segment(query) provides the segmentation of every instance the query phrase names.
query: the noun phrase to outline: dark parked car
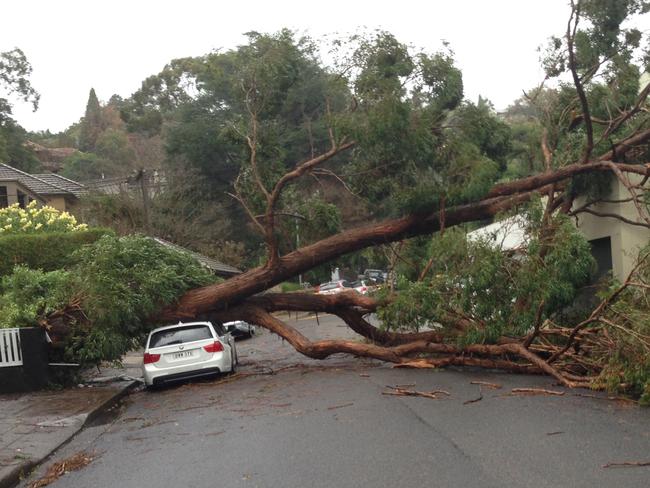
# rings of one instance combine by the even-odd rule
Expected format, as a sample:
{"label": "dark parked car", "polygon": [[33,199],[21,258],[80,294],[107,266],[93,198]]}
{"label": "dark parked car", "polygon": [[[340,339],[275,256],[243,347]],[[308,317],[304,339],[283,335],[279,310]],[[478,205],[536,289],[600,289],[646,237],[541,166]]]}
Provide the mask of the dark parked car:
{"label": "dark parked car", "polygon": [[237,339],[244,338],[248,338],[252,337],[255,333],[255,326],[248,323],[244,321],[233,321],[231,322],[227,322],[223,324],[225,328],[233,337]]}
{"label": "dark parked car", "polygon": [[385,282],[387,273],[381,270],[375,269],[365,269],[363,276],[370,281],[376,284],[380,284]]}

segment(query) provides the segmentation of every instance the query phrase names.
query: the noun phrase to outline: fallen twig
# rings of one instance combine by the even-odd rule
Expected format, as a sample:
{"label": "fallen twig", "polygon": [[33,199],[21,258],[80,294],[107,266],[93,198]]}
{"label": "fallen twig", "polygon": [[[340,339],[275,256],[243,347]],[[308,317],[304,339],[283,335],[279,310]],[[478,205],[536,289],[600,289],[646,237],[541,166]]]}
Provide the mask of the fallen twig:
{"label": "fallen twig", "polygon": [[465,405],[477,402],[482,400],[483,398],[482,389],[480,385],[479,386],[479,395],[477,398],[468,400],[462,403]]}
{"label": "fallen twig", "polygon": [[438,394],[450,396],[449,392],[442,390],[434,390],[427,392],[406,389],[402,387],[386,385],[385,387],[395,391],[386,391],[382,392],[383,395],[402,396],[416,396],[428,398],[433,399],[439,399]]}
{"label": "fallen twig", "polygon": [[573,396],[589,398],[595,399],[602,400],[614,401],[624,403],[637,404],[638,402],[632,399],[623,397],[615,396],[601,396],[592,394],[572,393]]}
{"label": "fallen twig", "polygon": [[643,461],[641,462],[633,461],[631,462],[614,462],[608,463],[602,466],[602,468],[623,467],[641,467],[650,466],[650,461]]}
{"label": "fallen twig", "polygon": [[543,389],[533,388],[513,388],[510,393],[516,394],[520,393],[524,394],[539,395],[550,395],[561,396],[565,395],[565,391],[559,391]]}
{"label": "fallen twig", "polygon": [[350,406],[355,405],[353,404],[355,403],[351,402],[349,403],[338,405],[327,407],[327,410],[333,410]]}
{"label": "fallen twig", "polygon": [[82,451],[77,453],[70,457],[61,461],[55,463],[50,466],[44,476],[38,480],[30,484],[30,488],[42,488],[54,482],[63,475],[69,472],[81,469],[91,463],[95,458],[95,456]]}
{"label": "fallen twig", "polygon": [[491,389],[501,389],[502,385],[494,383],[485,382],[481,381],[471,381],[470,384],[483,386],[487,387]]}
{"label": "fallen twig", "polygon": [[396,364],[392,368],[403,368],[424,369],[434,369],[437,367],[429,361],[424,359],[415,360]]}

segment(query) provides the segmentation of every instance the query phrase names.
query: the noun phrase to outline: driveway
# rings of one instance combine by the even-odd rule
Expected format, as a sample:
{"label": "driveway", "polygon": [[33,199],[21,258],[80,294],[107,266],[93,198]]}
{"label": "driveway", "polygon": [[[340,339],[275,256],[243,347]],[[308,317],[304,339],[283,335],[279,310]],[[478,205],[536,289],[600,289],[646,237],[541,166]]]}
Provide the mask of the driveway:
{"label": "driveway", "polygon": [[[266,487],[270,488],[371,487],[650,487],[650,467],[602,468],[609,462],[650,461],[650,411],[624,402],[612,401],[587,391],[567,391],[562,395],[513,395],[512,388],[539,388],[564,391],[547,378],[470,370],[400,370],[381,363],[342,356],[321,362],[301,357],[277,337],[263,331],[250,340],[239,342],[242,375],[180,385],[152,393],[143,391],[132,394],[118,410],[83,432],[57,453],[52,463],[82,451],[94,454],[95,460],[85,468],[65,475],[50,487]],[[313,337],[344,337],[351,334],[338,319],[326,316],[291,322]],[[418,391],[445,390],[436,399],[387,395],[396,386]],[[476,381],[501,385],[497,390],[471,383]],[[22,486],[44,473],[47,464]]]}

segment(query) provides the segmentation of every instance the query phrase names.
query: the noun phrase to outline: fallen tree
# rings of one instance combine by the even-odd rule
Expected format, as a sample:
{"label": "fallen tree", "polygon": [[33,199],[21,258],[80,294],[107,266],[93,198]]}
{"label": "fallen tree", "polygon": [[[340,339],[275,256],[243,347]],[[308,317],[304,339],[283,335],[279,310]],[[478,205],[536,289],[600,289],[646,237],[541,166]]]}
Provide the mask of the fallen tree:
{"label": "fallen tree", "polygon": [[[568,312],[588,278],[593,264],[588,245],[570,220],[611,199],[612,180],[619,182],[629,195],[622,199],[636,209],[636,218],[608,213],[606,217],[650,229],[645,192],[649,178],[647,97],[650,85],[640,86],[634,55],[642,36],[637,30],[621,28],[622,21],[648,9],[644,2],[626,2],[607,9],[595,1],[573,1],[565,36],[552,39],[543,59],[548,80],[567,74],[574,82],[530,91],[512,112],[526,117],[519,127],[535,144],[521,150],[525,164],[514,157],[510,129],[492,113],[489,104],[462,101],[462,79],[449,53],[413,53],[387,32],[359,40],[339,73],[330,73],[326,101],[305,121],[307,143],[300,163],[287,164],[281,132],[287,113],[298,113],[291,88],[301,80],[281,85],[284,67],[272,68],[286,47],[286,32],[279,38],[254,36],[249,47],[259,58],[245,58],[238,77],[239,99],[224,98],[220,107],[227,115],[240,150],[229,157],[239,158],[240,170],[230,195],[239,202],[265,246],[265,263],[226,281],[190,290],[152,317],[156,322],[208,317],[217,320],[245,319],[284,337],[298,352],[319,360],[339,352],[411,366],[467,365],[549,375],[567,387],[620,388],[650,400],[650,331],[644,318],[650,274],[645,253],[624,282],[603,284],[605,293],[591,309]],[[332,296],[263,293],[282,281],[358,251],[377,246],[387,246],[402,279],[396,288],[370,298],[348,293]],[[333,178],[342,189],[370,204],[362,209],[368,224],[317,237],[296,250],[287,244],[290,227],[283,218],[295,215],[295,201],[313,192],[306,179]],[[529,239],[523,248],[507,253],[465,240],[466,224],[525,214]],[[279,311],[328,312],[337,315],[366,341],[313,341],[273,314]],[[383,322],[378,329],[363,318],[367,313],[377,313]],[[430,241],[413,239],[431,235]],[[406,258],[412,250],[417,259]]]}

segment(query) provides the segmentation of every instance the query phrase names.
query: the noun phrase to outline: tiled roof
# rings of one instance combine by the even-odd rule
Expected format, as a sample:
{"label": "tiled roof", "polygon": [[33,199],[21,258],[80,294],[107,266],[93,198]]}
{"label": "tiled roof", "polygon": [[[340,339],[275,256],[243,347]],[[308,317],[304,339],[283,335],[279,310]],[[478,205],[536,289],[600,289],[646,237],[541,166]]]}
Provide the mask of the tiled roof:
{"label": "tiled roof", "polygon": [[87,189],[82,184],[66,178],[60,175],[53,173],[47,173],[41,174],[32,175],[52,185],[62,188],[67,191],[78,197],[87,192]]}
{"label": "tiled roof", "polygon": [[0,181],[17,181],[28,189],[37,194],[44,195],[53,195],[57,194],[64,195],[72,193],[57,184],[47,182],[39,177],[29,174],[5,164],[0,163]]}
{"label": "tiled roof", "polygon": [[172,243],[160,238],[154,237],[153,240],[164,246],[175,250],[182,253],[188,254],[196,259],[199,263],[213,271],[216,274],[224,276],[230,276],[240,274],[241,270],[208,257]]}

